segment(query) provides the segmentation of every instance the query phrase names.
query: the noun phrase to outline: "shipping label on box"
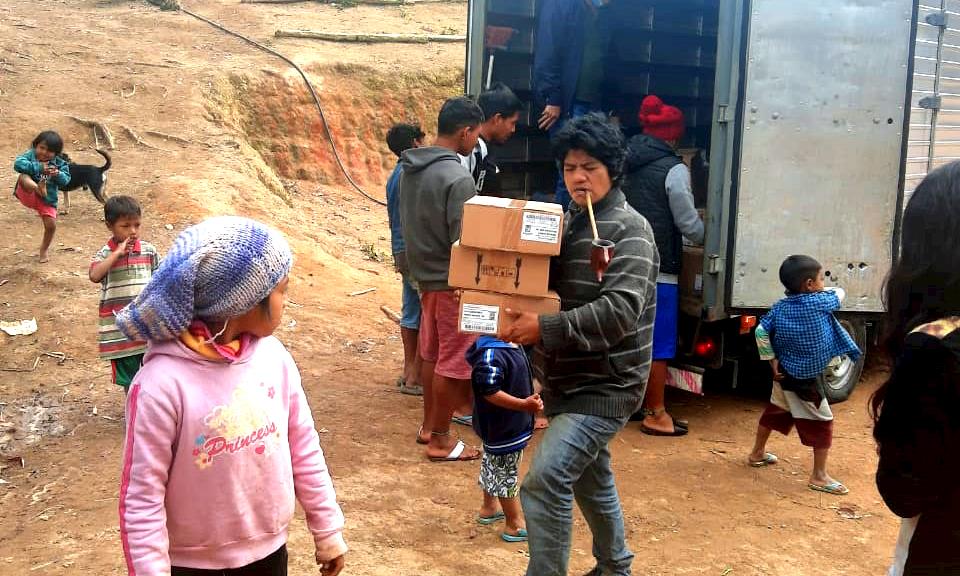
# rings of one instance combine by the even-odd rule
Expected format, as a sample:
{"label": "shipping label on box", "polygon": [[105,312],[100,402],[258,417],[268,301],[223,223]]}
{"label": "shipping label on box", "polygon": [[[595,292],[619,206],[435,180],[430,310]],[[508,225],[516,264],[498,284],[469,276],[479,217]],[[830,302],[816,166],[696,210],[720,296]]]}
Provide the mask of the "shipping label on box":
{"label": "shipping label on box", "polygon": [[504,310],[510,309],[517,312],[532,312],[538,314],[557,314],[560,310],[560,298],[555,292],[550,292],[543,296],[535,297],[531,296],[503,294],[494,292],[487,292],[463,290],[460,297],[460,311],[458,324],[460,332],[495,335],[501,334],[509,322]]}
{"label": "shipping label on box", "polygon": [[460,323],[460,331],[463,332],[495,335],[498,333],[500,317],[500,307],[473,303],[465,303],[461,306]]}
{"label": "shipping label on box", "polygon": [[538,242],[550,244],[554,244],[558,242],[562,224],[562,215],[544,213],[524,210],[522,213],[522,219],[520,235],[520,241]]}
{"label": "shipping label on box", "polygon": [[518,200],[486,196],[475,196],[464,204],[460,243],[464,246],[483,249],[546,255],[559,255],[563,224],[563,208],[557,204]]}
{"label": "shipping label on box", "polygon": [[458,242],[452,247],[448,281],[449,286],[467,289],[536,296],[542,296],[548,293],[550,256],[517,253],[471,248],[463,246]]}

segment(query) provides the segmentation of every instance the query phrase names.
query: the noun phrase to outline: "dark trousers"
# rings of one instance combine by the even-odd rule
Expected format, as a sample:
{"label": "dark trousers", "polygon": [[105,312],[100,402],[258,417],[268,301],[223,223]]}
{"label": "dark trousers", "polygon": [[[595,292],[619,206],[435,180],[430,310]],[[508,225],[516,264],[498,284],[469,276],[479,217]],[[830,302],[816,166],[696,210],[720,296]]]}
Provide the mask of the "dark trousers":
{"label": "dark trousers", "polygon": [[172,576],[287,576],[288,553],[285,544],[278,550],[266,557],[243,567],[230,569],[216,569],[212,570],[176,567],[172,567]]}

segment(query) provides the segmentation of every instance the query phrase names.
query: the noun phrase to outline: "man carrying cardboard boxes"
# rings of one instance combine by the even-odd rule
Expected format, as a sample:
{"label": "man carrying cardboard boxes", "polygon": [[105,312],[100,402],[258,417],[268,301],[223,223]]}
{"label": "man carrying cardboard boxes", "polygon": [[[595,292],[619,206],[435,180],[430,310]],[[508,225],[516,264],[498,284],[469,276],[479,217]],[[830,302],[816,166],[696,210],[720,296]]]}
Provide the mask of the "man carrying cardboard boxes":
{"label": "man carrying cardboard boxes", "polygon": [[[566,576],[570,553],[573,504],[576,499],[592,532],[597,566],[589,575],[629,575],[633,556],[626,544],[622,510],[614,481],[609,443],[641,405],[650,368],[659,258],[650,224],[627,204],[619,185],[625,153],[623,137],[602,115],[592,114],[571,121],[554,137],[553,146],[574,202],[566,216],[560,255],[553,262],[550,282],[561,298],[562,309],[559,313],[513,312],[502,330],[502,339],[521,344],[536,343],[534,369],[544,386],[542,397],[550,423],[520,491],[529,537],[528,576]],[[585,208],[592,198],[600,238],[614,242],[614,255],[600,281],[590,263],[593,236]]]}
{"label": "man carrying cardboard boxes", "polygon": [[421,383],[424,389],[424,423],[418,435],[418,442],[427,444],[427,456],[433,461],[457,461],[478,459],[481,452],[450,436],[450,421],[459,399],[466,398],[470,389],[471,368],[464,356],[477,337],[458,331],[458,303],[447,279],[452,245],[459,239],[464,202],[475,195],[475,184],[469,173],[463,168],[457,154],[469,154],[476,146],[483,115],[479,107],[469,98],[461,97],[448,99],[441,108],[438,119],[438,135],[434,146],[406,150],[402,156],[403,171],[400,183],[400,218],[410,274],[420,293],[422,313],[419,346],[422,361]]}

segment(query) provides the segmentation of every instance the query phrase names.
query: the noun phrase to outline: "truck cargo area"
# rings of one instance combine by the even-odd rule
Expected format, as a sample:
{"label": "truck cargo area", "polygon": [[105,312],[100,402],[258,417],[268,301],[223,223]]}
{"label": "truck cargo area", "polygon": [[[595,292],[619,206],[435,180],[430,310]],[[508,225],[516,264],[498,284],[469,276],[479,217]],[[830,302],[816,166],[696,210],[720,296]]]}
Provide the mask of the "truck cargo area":
{"label": "truck cargo area", "polygon": [[[615,2],[604,9],[610,11],[611,39],[606,58],[603,107],[618,118],[628,137],[640,132],[637,114],[641,100],[648,94],[655,94],[684,112],[687,128],[681,147],[689,160],[697,150],[708,150],[711,132],[717,45],[719,0],[637,0],[626,2]],[[481,70],[472,72],[485,86],[488,80],[507,84],[527,105],[514,138],[494,152],[501,170],[504,191],[513,197],[528,197],[553,191],[557,171],[550,155],[549,136],[537,127],[537,120],[542,110],[535,101],[533,77],[536,20],[542,2],[535,0],[488,0],[484,14],[486,38]],[[706,174],[700,174],[697,198],[701,208],[705,202]],[[490,45],[493,37],[498,45]]]}

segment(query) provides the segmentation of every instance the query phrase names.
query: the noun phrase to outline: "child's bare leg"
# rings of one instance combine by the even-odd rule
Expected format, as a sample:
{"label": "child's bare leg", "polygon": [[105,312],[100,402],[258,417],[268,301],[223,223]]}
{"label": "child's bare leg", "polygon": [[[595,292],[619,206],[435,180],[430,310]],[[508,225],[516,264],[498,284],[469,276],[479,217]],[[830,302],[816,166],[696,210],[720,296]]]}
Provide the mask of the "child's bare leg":
{"label": "child's bare leg", "polygon": [[748,457],[749,462],[759,462],[765,459],[765,447],[770,435],[772,431],[771,429],[761,425],[758,425],[754,447]]}
{"label": "child's bare leg", "polygon": [[64,206],[60,213],[64,214],[68,214],[70,207],[70,199],[69,192],[65,191],[62,191],[64,199]]}
{"label": "child's bare leg", "polygon": [[518,536],[521,529],[525,529],[525,523],[519,498],[499,498],[500,505],[505,515],[506,519],[505,533],[509,535]]}
{"label": "child's bare leg", "polygon": [[27,191],[33,194],[39,194],[39,185],[31,178],[25,174],[21,174],[18,178],[18,184]]}
{"label": "child's bare leg", "polygon": [[473,412],[473,397],[472,386],[469,385],[457,391],[457,397],[454,414],[455,417],[470,416]]}
{"label": "child's bare leg", "polygon": [[44,229],[42,242],[39,253],[39,263],[49,262],[48,251],[53,239],[56,229],[56,221],[53,217],[45,216],[41,217]]}
{"label": "child's bare leg", "polygon": [[829,448],[813,449],[814,457],[814,464],[812,474],[810,478],[810,483],[824,486],[829,484],[835,480],[827,474],[826,470]]}
{"label": "child's bare leg", "polygon": [[497,498],[484,491],[483,494],[483,502],[479,512],[479,518],[489,518],[494,516],[499,510]]}

